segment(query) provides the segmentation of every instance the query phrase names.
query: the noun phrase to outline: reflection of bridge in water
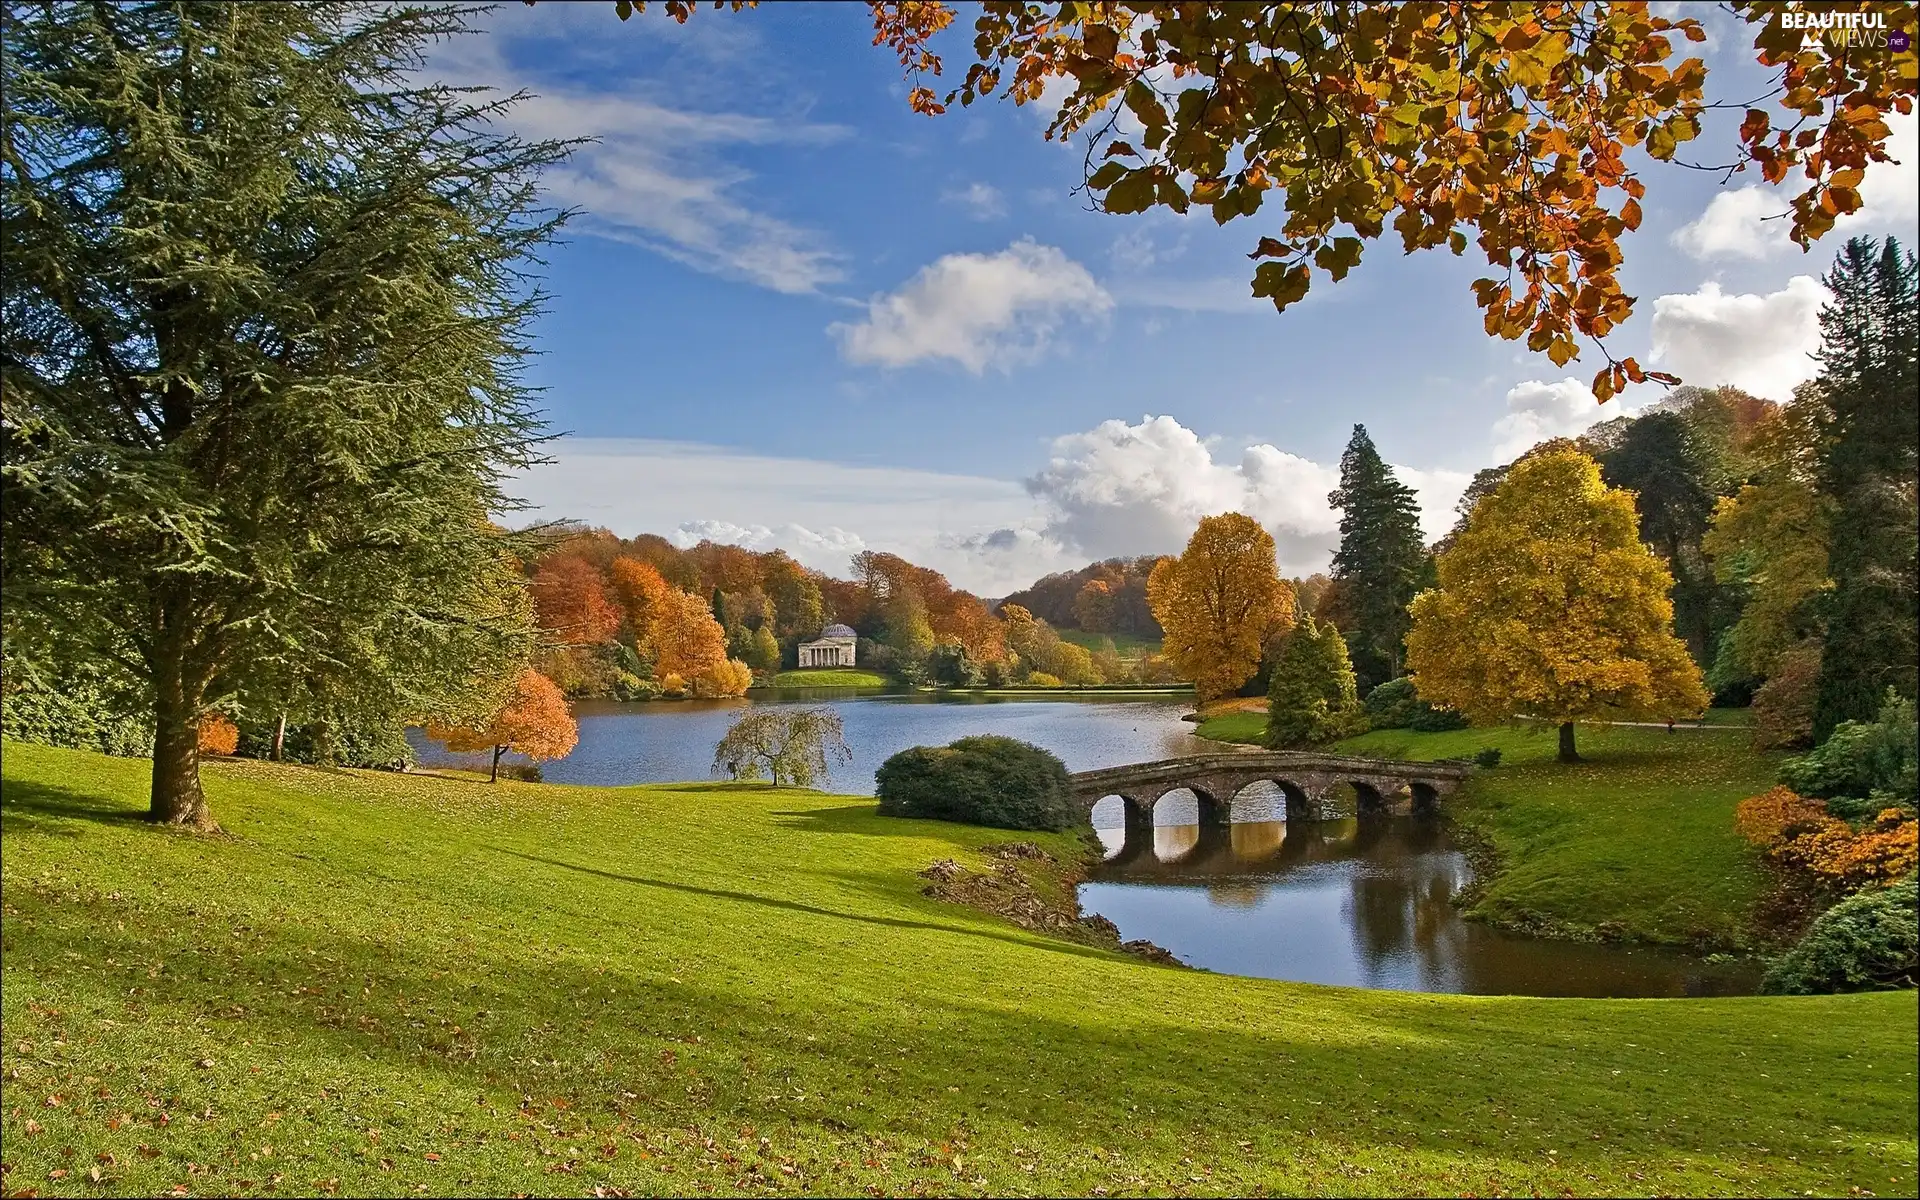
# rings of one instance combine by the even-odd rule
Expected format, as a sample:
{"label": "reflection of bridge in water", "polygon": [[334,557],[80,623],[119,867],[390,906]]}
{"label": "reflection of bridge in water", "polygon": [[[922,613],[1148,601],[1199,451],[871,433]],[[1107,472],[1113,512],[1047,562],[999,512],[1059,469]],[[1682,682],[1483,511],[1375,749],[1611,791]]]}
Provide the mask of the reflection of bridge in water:
{"label": "reflection of bridge in water", "polygon": [[[1232,838],[1235,803],[1251,790],[1277,789],[1284,796],[1285,816],[1290,821],[1317,821],[1338,815],[1409,815],[1435,809],[1473,770],[1465,763],[1382,760],[1312,753],[1272,752],[1210,754],[1082,772],[1071,776],[1072,794],[1091,825],[1095,804],[1112,797],[1123,805],[1127,844],[1122,856],[1134,858],[1143,850],[1151,857],[1155,806],[1175,792],[1191,792],[1198,809],[1199,840]],[[1342,812],[1341,792],[1351,789],[1353,813]]]}

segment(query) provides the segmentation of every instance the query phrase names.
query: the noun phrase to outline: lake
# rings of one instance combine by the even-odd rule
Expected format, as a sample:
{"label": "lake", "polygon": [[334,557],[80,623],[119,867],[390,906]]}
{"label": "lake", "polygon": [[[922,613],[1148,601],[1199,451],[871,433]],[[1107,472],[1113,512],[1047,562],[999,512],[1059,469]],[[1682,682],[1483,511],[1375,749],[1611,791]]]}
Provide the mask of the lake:
{"label": "lake", "polygon": [[[1146,938],[1191,965],[1231,973],[1326,984],[1436,992],[1585,996],[1672,996],[1752,993],[1758,972],[1749,964],[1713,964],[1676,952],[1548,941],[1510,935],[1462,919],[1450,900],[1472,877],[1466,858],[1449,842],[1444,821],[1416,818],[1285,822],[1283,798],[1255,787],[1234,799],[1234,824],[1202,828],[1191,794],[1171,793],[1156,806],[1153,843],[1119,852],[1121,830],[1099,829],[1110,856],[1079,889],[1083,911],[1112,919],[1125,939]],[[714,747],[740,711],[759,705],[825,704],[840,714],[853,761],[833,766],[823,791],[870,795],[875,769],[890,756],[913,745],[941,745],[972,734],[1001,734],[1041,745],[1077,771],[1219,750],[1179,718],[1192,708],[1191,697],[1048,698],[856,693],[846,689],[762,690],[745,699],[641,703],[577,702],[580,742],[569,757],[542,765],[545,779],[562,783],[612,785],[709,779]],[[410,734],[424,766],[448,762],[484,768],[486,755],[450,756],[415,731]],[[1095,824],[1121,824],[1117,799],[1095,808]]]}
{"label": "lake", "polygon": [[[1071,772],[1204,752],[1219,747],[1194,736],[1192,723],[1179,719],[1193,708],[1191,696],[1060,699],[984,696],[955,696],[930,693],[860,694],[850,689],[764,689],[742,699],[643,702],[579,701],[572,706],[579,725],[579,744],[568,757],[541,765],[545,780],[598,786],[710,779],[714,748],[740,710],[755,706],[820,704],[835,710],[842,720],[853,761],[833,764],[821,789],[835,793],[871,795],[875,769],[895,752],[917,745],[944,745],[960,737],[983,733],[1010,736],[1044,747],[1059,756]],[[409,734],[423,765],[454,763],[485,768],[486,755],[450,755],[415,730]]]}
{"label": "lake", "polygon": [[1369,818],[1314,822],[1252,819],[1225,826],[1157,825],[1150,845],[1121,850],[1123,830],[1100,829],[1109,857],[1079,889],[1082,910],[1112,919],[1126,939],[1143,938],[1165,948],[1190,965],[1231,973],[1322,984],[1430,992],[1553,996],[1640,997],[1750,994],[1757,990],[1758,969],[1749,963],[1713,963],[1676,951],[1552,941],[1508,934],[1462,917],[1451,899],[1472,878],[1469,865],[1438,818]]}

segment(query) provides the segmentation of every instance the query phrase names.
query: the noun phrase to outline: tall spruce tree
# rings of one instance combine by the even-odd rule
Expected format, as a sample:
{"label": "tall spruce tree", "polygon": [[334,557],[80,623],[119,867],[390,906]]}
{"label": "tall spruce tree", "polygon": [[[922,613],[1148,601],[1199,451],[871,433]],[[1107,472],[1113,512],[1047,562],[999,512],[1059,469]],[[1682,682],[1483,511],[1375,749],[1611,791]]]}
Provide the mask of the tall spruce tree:
{"label": "tall spruce tree", "polygon": [[1891,237],[1882,245],[1867,237],[1849,240],[1826,279],[1834,301],[1821,309],[1820,385],[1831,415],[1820,463],[1819,485],[1835,504],[1829,548],[1829,571],[1834,582],[1814,718],[1814,738],[1822,741],[1844,720],[1872,721],[1889,686],[1906,697],[1915,695],[1920,589],[1916,588],[1916,482],[1920,459],[1920,264]]}
{"label": "tall spruce tree", "polygon": [[1340,486],[1329,495],[1329,503],[1342,510],[1340,546],[1332,562],[1332,578],[1347,592],[1350,616],[1342,631],[1347,637],[1355,671],[1363,691],[1401,673],[1404,638],[1411,623],[1407,608],[1429,569],[1419,522],[1419,508],[1412,490],[1400,482],[1380,456],[1363,425],[1356,425],[1341,461]]}
{"label": "tall spruce tree", "polygon": [[198,774],[197,723],[212,705],[270,716],[302,701],[420,719],[473,717],[512,683],[530,642],[530,612],[511,543],[491,523],[503,474],[533,461],[539,425],[519,376],[527,325],[541,303],[525,266],[562,217],[539,206],[537,175],[568,147],[505,136],[491,124],[509,101],[414,81],[433,43],[464,32],[470,9],[337,3],[8,5],[3,56],[5,138],[0,187],[5,319],[0,349],[8,631],[116,665],[146,697],[155,733],[150,815],[158,821],[213,828]]}

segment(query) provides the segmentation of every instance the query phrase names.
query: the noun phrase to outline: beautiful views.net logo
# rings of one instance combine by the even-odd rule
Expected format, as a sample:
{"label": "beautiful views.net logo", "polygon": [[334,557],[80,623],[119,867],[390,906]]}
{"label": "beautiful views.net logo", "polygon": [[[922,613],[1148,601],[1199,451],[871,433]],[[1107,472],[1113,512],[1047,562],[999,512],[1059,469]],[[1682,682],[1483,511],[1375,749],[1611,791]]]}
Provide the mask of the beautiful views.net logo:
{"label": "beautiful views.net logo", "polygon": [[1802,31],[1802,49],[1857,47],[1862,48],[1881,48],[1902,52],[1912,44],[1906,31],[1889,30],[1886,12],[1849,12],[1788,10],[1780,12],[1776,18],[1781,28]]}

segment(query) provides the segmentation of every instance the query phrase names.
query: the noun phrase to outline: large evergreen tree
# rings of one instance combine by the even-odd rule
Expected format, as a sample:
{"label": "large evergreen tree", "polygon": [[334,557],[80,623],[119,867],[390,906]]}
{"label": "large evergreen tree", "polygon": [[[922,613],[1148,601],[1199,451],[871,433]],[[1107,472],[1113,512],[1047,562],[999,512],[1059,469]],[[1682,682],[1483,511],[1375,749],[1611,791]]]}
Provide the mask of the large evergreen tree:
{"label": "large evergreen tree", "polygon": [[1891,238],[1882,245],[1867,237],[1849,240],[1826,279],[1835,299],[1821,311],[1820,386],[1831,416],[1819,466],[1819,487],[1835,504],[1829,544],[1829,571],[1834,582],[1814,722],[1814,738],[1822,741],[1843,720],[1872,720],[1888,687],[1912,697],[1916,687],[1916,624],[1920,622],[1916,577],[1916,479],[1920,461],[1920,290],[1920,265]]}
{"label": "large evergreen tree", "polygon": [[512,680],[530,634],[528,605],[510,545],[490,523],[503,473],[529,462],[539,427],[519,375],[526,325],[540,304],[523,266],[559,221],[539,205],[535,180],[567,147],[505,136],[490,125],[506,102],[414,80],[432,43],[463,32],[467,9],[334,3],[7,5],[3,66],[5,143],[0,172],[5,324],[0,347],[8,633],[117,665],[148,702],[155,732],[151,816],[164,822],[213,827],[198,777],[197,724],[210,706],[274,714],[295,703],[454,720],[490,706],[476,679]]}
{"label": "large evergreen tree", "polygon": [[1329,503],[1342,510],[1340,546],[1332,562],[1332,579],[1345,588],[1351,616],[1343,629],[1363,691],[1401,673],[1404,637],[1411,623],[1407,608],[1422,583],[1428,567],[1415,493],[1399,481],[1380,456],[1363,425],[1356,425],[1341,461],[1340,486],[1329,495]]}
{"label": "large evergreen tree", "polygon": [[1665,558],[1675,581],[1673,592],[1675,631],[1687,644],[1696,661],[1705,664],[1709,659],[1715,581],[1700,545],[1713,515],[1716,501],[1711,469],[1701,446],[1680,414],[1671,411],[1646,414],[1627,423],[1617,444],[1599,456],[1606,485],[1634,491],[1641,538]]}

